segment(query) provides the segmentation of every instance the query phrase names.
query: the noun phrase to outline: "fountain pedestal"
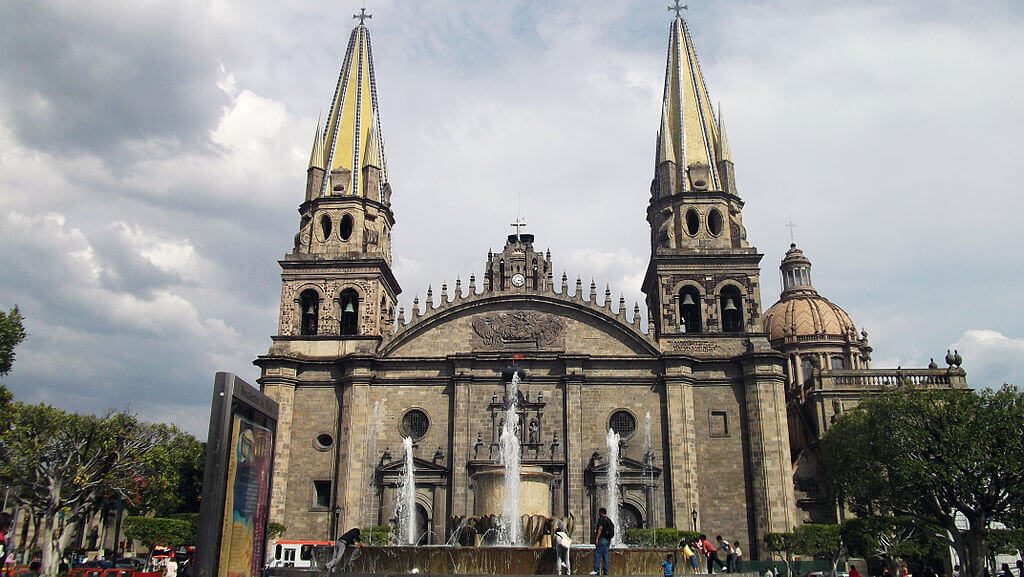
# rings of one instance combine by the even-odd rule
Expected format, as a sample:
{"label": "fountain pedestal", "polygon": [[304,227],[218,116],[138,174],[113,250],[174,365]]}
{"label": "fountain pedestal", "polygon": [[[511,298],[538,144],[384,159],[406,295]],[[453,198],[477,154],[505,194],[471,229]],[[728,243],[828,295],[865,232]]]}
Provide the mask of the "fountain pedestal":
{"label": "fountain pedestal", "polygon": [[[537,515],[551,517],[551,484],[555,476],[545,472],[539,467],[531,466],[522,466],[520,476],[521,483],[520,498],[522,515]],[[505,491],[505,468],[499,464],[491,467],[486,467],[474,473],[472,477],[475,485],[475,497],[474,512],[476,516],[500,515],[502,511]]]}

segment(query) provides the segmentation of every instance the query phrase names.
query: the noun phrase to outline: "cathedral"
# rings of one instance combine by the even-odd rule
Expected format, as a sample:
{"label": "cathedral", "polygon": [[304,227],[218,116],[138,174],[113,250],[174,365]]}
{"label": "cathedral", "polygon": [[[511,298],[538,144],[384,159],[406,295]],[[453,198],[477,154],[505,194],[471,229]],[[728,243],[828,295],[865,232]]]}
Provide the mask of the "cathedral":
{"label": "cathedral", "polygon": [[762,313],[761,254],[749,241],[725,127],[713,109],[687,22],[677,15],[670,23],[662,112],[650,127],[657,136],[652,182],[645,216],[650,226],[650,258],[643,284],[647,316],[589,285],[553,275],[552,254],[535,249],[533,233],[509,234],[501,252],[486,252],[483,277],[442,287],[406,312],[396,304],[401,288],[392,271],[391,236],[395,224],[369,32],[362,19],[352,31],[327,119],[315,134],[293,247],[283,258],[279,327],[268,352],[257,359],[262,390],[280,404],[270,519],[286,525],[289,538],[330,539],[350,528],[386,524],[394,515],[406,436],[414,441],[416,515],[422,543],[446,543],[457,519],[474,513],[476,499],[475,474],[494,465],[506,391],[501,372],[513,363],[527,372],[520,389],[522,464],[550,475],[551,514],[576,517],[576,541],[586,542],[604,498],[608,474],[606,435],[610,428],[621,436],[619,527],[673,527],[724,535],[741,542],[750,559],[765,558],[764,534],[788,531],[801,522],[834,522],[838,514],[824,491],[817,441],[832,421],[867,393],[907,383],[966,387],[958,355],[949,355],[947,368],[881,370],[870,367],[872,347],[844,310],[818,294],[811,283],[811,261],[793,244],[780,266],[784,286],[779,301]]}

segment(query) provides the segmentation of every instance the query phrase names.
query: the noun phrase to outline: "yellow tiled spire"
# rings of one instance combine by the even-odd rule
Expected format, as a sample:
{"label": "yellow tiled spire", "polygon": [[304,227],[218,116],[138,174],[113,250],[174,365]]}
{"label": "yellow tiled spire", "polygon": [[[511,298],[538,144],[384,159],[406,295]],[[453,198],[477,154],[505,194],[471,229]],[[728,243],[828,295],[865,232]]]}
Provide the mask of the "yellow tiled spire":
{"label": "yellow tiled spire", "polygon": [[[667,59],[662,116],[662,127],[659,142],[658,164],[667,161],[675,162],[678,180],[683,190],[691,190],[693,186],[689,179],[687,169],[696,164],[706,165],[710,171],[710,178],[707,184],[711,190],[721,190],[721,182],[716,164],[716,151],[719,141],[718,128],[688,27],[683,17],[675,17],[671,24]],[[673,151],[675,158],[670,157]]]}
{"label": "yellow tiled spire", "polygon": [[718,121],[717,128],[718,128],[719,138],[717,142],[716,150],[717,160],[720,161],[727,161],[732,162],[731,151],[728,141],[721,109],[721,104],[719,104],[718,113],[717,117]]}
{"label": "yellow tiled spire", "polygon": [[323,150],[322,127],[322,113],[318,117],[318,121],[314,137],[314,141],[311,152],[311,155],[308,168],[316,168],[323,169],[323,160],[324,154]]}
{"label": "yellow tiled spire", "polygon": [[[361,21],[352,31],[323,136],[322,159],[319,165],[327,171],[320,195],[356,195],[380,202],[385,202],[385,186],[388,181],[383,139],[381,133],[369,31]],[[380,171],[380,178],[364,179],[364,168],[373,167]]]}

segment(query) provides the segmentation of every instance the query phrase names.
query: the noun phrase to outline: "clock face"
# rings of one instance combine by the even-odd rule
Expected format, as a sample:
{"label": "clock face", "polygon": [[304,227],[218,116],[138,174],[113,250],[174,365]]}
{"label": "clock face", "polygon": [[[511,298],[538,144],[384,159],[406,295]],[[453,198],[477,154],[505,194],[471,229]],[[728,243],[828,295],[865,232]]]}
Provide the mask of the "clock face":
{"label": "clock face", "polygon": [[525,277],[522,273],[518,273],[513,275],[511,279],[512,284],[517,287],[522,287],[525,283]]}

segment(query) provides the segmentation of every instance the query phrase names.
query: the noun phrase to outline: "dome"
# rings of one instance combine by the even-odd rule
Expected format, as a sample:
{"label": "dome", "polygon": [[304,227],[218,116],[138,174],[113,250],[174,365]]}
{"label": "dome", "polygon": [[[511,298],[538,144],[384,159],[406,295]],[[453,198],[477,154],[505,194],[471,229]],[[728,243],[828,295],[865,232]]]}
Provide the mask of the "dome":
{"label": "dome", "polygon": [[762,314],[762,321],[771,341],[777,341],[791,336],[800,337],[816,337],[828,340],[829,337],[842,338],[856,338],[856,329],[850,317],[842,308],[819,295],[811,283],[810,261],[795,244],[791,244],[780,266],[783,282],[783,289],[780,300]]}
{"label": "dome", "polygon": [[856,329],[849,315],[840,307],[812,291],[801,291],[801,293],[789,295],[775,304],[764,313],[762,321],[771,341],[779,340],[788,336],[805,337],[839,337],[856,336]]}

